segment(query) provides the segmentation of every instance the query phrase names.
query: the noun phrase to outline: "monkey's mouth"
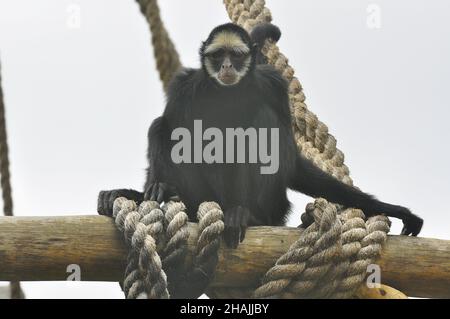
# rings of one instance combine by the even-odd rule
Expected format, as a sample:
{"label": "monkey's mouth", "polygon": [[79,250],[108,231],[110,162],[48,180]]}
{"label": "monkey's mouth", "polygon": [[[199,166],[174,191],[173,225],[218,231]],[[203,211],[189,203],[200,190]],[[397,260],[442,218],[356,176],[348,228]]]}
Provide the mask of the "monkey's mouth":
{"label": "monkey's mouth", "polygon": [[219,72],[218,77],[219,81],[226,85],[232,85],[237,83],[238,78],[235,72]]}

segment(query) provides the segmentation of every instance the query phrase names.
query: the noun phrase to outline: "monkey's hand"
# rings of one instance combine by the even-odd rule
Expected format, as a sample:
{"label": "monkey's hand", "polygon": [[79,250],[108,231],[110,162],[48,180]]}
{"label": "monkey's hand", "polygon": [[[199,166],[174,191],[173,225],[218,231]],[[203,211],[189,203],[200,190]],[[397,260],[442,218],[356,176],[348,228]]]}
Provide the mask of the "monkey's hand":
{"label": "monkey's hand", "polygon": [[172,186],[166,183],[159,182],[155,181],[155,182],[149,184],[149,185],[145,191],[144,196],[144,200],[156,201],[161,204],[163,202],[167,202],[170,200],[179,200],[176,189]]}
{"label": "monkey's hand", "polygon": [[399,217],[402,221],[404,226],[402,230],[401,235],[404,235],[409,236],[407,235],[417,236],[420,232],[422,228],[423,224],[423,219],[414,214],[408,209],[404,207],[399,206],[398,209],[398,213]]}
{"label": "monkey's hand", "polygon": [[225,227],[224,232],[224,240],[228,247],[235,249],[238,247],[239,243],[244,240],[247,227],[250,216],[250,211],[246,208],[239,206],[226,210],[224,214],[224,223]]}
{"label": "monkey's hand", "polygon": [[143,198],[143,193],[130,189],[117,189],[119,190],[102,191],[99,193],[98,200],[97,212],[101,215],[112,216],[113,212],[113,208],[114,202],[117,198],[121,197],[125,197],[138,203],[142,202]]}

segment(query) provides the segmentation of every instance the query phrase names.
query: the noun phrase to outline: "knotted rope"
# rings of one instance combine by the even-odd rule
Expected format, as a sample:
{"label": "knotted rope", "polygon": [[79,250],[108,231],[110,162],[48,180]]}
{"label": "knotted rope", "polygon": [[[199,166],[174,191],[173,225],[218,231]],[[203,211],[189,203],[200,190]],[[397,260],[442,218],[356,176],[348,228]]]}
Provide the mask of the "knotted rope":
{"label": "knotted rope", "polygon": [[123,288],[127,298],[131,299],[142,298],[169,298],[169,293],[167,287],[167,278],[163,269],[157,246],[161,242],[163,229],[164,214],[159,208],[158,203],[152,202],[143,202],[136,210],[136,202],[122,198],[118,198],[114,203],[113,215],[117,228],[124,233],[125,240],[130,249],[128,257]]}
{"label": "knotted rope", "polygon": [[255,297],[261,298],[275,296],[283,298],[351,298],[361,284],[365,277],[368,266],[378,257],[389,230],[389,220],[383,216],[376,216],[364,221],[365,217],[360,209],[347,209],[338,214],[336,206],[330,205],[325,199],[319,199],[307,206],[306,214],[313,218],[314,222],[304,231],[300,237],[266,274],[263,280],[263,284],[255,292]]}
{"label": "knotted rope", "polygon": [[[9,161],[9,150],[7,140],[6,122],[5,113],[5,107],[3,99],[3,94],[1,82],[1,73],[0,76],[0,176],[0,180],[2,191],[3,207],[3,211],[5,216],[13,216],[13,204],[11,186],[10,180]],[[12,299],[23,299],[24,295],[21,289],[19,282],[10,282],[10,295]]]}
{"label": "knotted rope", "polygon": [[114,203],[113,215],[117,228],[124,233],[124,237],[129,249],[123,287],[127,299],[147,298],[152,299],[166,299],[170,297],[181,298],[197,298],[206,288],[214,273],[218,260],[218,252],[220,245],[220,238],[224,229],[223,214],[218,205],[212,202],[201,204],[197,214],[199,221],[199,237],[197,241],[197,248],[192,267],[189,269],[185,268],[185,259],[188,252],[187,247],[189,236],[187,225],[188,219],[184,204],[180,202],[169,202],[160,209],[158,202],[145,201],[137,207],[136,202],[123,198],[117,198]]}

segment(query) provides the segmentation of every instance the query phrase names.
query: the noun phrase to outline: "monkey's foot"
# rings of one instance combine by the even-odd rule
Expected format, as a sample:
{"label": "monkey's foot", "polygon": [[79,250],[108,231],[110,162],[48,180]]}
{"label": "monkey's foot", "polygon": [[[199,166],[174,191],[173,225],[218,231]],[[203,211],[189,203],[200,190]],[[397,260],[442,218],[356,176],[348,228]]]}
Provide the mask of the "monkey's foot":
{"label": "monkey's foot", "polygon": [[401,235],[404,235],[409,236],[407,235],[417,236],[420,232],[422,228],[423,224],[423,219],[417,216],[412,213],[406,208],[401,207],[405,210],[401,213],[404,217],[401,218],[403,222],[404,226],[402,230]]}
{"label": "monkey's foot", "polygon": [[172,186],[166,183],[154,182],[145,190],[144,199],[145,200],[155,201],[161,204],[162,202],[166,202],[170,200],[174,200],[178,198],[178,197],[176,193],[176,189]]}
{"label": "monkey's foot", "polygon": [[113,208],[114,202],[117,198],[121,197],[125,197],[138,203],[142,202],[143,198],[143,193],[134,190],[128,189],[117,189],[119,190],[102,191],[99,193],[98,200],[97,212],[101,215],[112,216],[113,212]]}
{"label": "monkey's foot", "polygon": [[250,211],[246,208],[239,206],[226,210],[224,214],[224,223],[225,227],[224,232],[224,239],[227,246],[234,249],[238,247],[239,243],[244,240],[249,218],[250,218]]}

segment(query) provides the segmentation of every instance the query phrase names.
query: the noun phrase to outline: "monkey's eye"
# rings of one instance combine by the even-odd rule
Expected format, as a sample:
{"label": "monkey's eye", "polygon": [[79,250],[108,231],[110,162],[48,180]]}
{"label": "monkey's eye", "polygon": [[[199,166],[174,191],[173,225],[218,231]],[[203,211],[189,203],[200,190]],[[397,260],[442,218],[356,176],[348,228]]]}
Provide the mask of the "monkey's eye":
{"label": "monkey's eye", "polygon": [[224,54],[224,50],[218,50],[214,52],[213,52],[207,56],[209,56],[209,57],[215,60],[221,59],[222,58]]}
{"label": "monkey's eye", "polygon": [[242,52],[232,51],[231,51],[230,54],[232,58],[239,59],[243,58],[247,55],[243,53]]}

